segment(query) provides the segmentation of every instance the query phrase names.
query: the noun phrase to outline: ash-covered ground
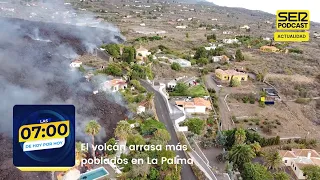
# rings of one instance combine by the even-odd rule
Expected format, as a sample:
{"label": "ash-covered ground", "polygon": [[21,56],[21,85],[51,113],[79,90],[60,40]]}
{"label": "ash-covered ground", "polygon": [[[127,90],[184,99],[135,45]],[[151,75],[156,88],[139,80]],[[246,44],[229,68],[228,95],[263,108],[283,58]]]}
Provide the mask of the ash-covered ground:
{"label": "ash-covered ground", "polygon": [[[22,20],[20,16],[14,17],[9,17],[0,11],[0,112],[1,116],[0,121],[0,180],[37,179],[42,180],[51,179],[51,173],[22,173],[13,166],[12,161],[12,148],[11,144],[12,128],[12,110],[14,105],[19,104],[74,104],[76,107],[76,137],[78,140],[87,141],[87,136],[84,132],[84,128],[87,122],[93,119],[98,120],[103,128],[96,138],[98,142],[104,142],[113,135],[113,131],[118,121],[127,117],[128,112],[121,101],[121,98],[116,95],[101,93],[94,96],[92,92],[94,88],[90,83],[83,80],[83,75],[76,71],[71,71],[69,67],[70,62],[79,56],[88,53],[92,53],[94,49],[104,43],[116,43],[123,40],[118,30],[109,24],[100,24],[95,27],[89,27],[84,25],[80,26],[76,24],[53,21],[36,21],[27,17]],[[64,11],[63,7],[50,4],[48,8]],[[43,17],[39,12],[46,13],[43,9],[43,5],[37,5],[42,11],[39,10],[37,15]],[[91,16],[87,16],[86,20],[90,19],[95,20]],[[33,7],[32,11],[36,11],[36,7]],[[12,3],[10,6],[15,7]]]}

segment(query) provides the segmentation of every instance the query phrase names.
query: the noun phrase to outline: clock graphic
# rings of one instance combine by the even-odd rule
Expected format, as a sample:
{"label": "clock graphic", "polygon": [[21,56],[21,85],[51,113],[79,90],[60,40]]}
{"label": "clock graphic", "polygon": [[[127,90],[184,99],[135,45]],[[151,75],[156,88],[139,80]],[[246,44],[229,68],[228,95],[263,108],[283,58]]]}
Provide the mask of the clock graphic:
{"label": "clock graphic", "polygon": [[72,105],[14,105],[13,126],[13,150],[14,156],[13,161],[15,166],[21,169],[25,169],[29,170],[33,168],[57,167],[61,167],[65,168],[74,166],[75,162],[75,107]]}

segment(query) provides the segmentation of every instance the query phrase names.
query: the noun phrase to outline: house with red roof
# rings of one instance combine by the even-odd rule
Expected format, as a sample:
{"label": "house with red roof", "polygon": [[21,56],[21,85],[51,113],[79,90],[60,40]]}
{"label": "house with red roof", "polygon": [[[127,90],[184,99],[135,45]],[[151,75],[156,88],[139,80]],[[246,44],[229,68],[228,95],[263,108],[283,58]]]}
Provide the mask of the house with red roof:
{"label": "house with red roof", "polygon": [[210,101],[203,98],[195,98],[191,99],[187,99],[183,101],[177,101],[174,103],[178,106],[183,108],[186,113],[206,113],[206,110],[212,110],[211,102]]}
{"label": "house with red roof", "polygon": [[114,92],[118,92],[120,90],[126,89],[128,86],[125,80],[119,79],[112,79],[114,80],[109,80],[104,82],[104,83],[101,84],[101,89],[104,91]]}

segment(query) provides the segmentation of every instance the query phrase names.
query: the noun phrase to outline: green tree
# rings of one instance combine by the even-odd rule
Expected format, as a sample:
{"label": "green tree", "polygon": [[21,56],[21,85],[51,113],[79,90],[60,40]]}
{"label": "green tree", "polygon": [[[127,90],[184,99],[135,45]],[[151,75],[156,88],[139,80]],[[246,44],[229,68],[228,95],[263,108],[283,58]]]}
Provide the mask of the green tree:
{"label": "green tree", "polygon": [[217,132],[216,141],[219,146],[225,146],[226,142],[226,136],[220,131]]}
{"label": "green tree", "polygon": [[205,125],[205,121],[202,120],[198,118],[191,118],[193,119],[188,119],[185,123],[186,126],[188,126],[188,130],[196,134],[200,135],[202,131],[203,130]]}
{"label": "green tree", "polygon": [[244,60],[244,57],[240,49],[239,48],[236,52],[235,56],[236,60],[240,62]]}
{"label": "green tree", "polygon": [[290,179],[289,175],[284,172],[278,172],[273,174],[274,178],[274,180],[290,180]]}
{"label": "green tree", "polygon": [[[193,59],[190,60],[191,64],[191,65],[195,65],[197,62],[197,60]],[[320,80],[320,74],[319,76],[319,82]]]}
{"label": "green tree", "polygon": [[207,41],[212,42],[216,41],[216,34],[212,34],[207,36]]}
{"label": "green tree", "polygon": [[121,76],[122,74],[122,70],[120,66],[116,63],[110,63],[106,69],[102,70],[104,73],[115,76]]}
{"label": "green tree", "polygon": [[249,163],[245,163],[244,166],[242,173],[241,171],[241,175],[243,179],[244,180],[273,180],[273,176],[272,175],[267,169],[267,168],[257,163],[253,163],[247,162]]}
{"label": "green tree", "polygon": [[128,136],[127,144],[128,146],[133,145],[145,145],[146,143],[143,137],[139,134],[136,134]]}
{"label": "green tree", "polygon": [[198,58],[197,64],[201,65],[201,66],[205,65],[209,63],[208,58],[200,58],[199,60]]}
{"label": "green tree", "polygon": [[154,132],[154,138],[166,143],[169,141],[170,141],[171,137],[169,132],[165,129],[158,129],[158,130]]}
{"label": "green tree", "polygon": [[144,120],[142,124],[140,126],[140,132],[143,136],[146,135],[151,135],[156,131],[159,129],[166,129],[165,125],[161,122],[158,121],[154,119],[146,119],[148,120]]}
{"label": "green tree", "polygon": [[306,166],[302,168],[302,171],[306,174],[307,180],[319,180],[320,178],[320,168],[319,166],[311,165],[310,166]]}
{"label": "green tree", "polygon": [[270,169],[279,169],[282,165],[283,164],[282,159],[278,151],[274,150],[271,150],[264,153],[264,159],[266,167]]}
{"label": "green tree", "polygon": [[123,50],[122,56],[122,60],[125,61],[130,64],[130,63],[135,61],[136,52],[134,47],[124,47]]}
{"label": "green tree", "polygon": [[196,51],[194,57],[195,59],[206,58],[207,58],[207,52],[205,48],[206,47],[199,47]]}
{"label": "green tree", "polygon": [[181,82],[177,83],[177,84],[174,89],[175,92],[181,94],[182,96],[186,94],[187,92],[188,86],[184,83]]}
{"label": "green tree", "polygon": [[244,130],[241,128],[239,128],[235,133],[235,144],[243,144],[245,142],[246,138],[246,134],[245,130]]}
{"label": "green tree", "polygon": [[[113,146],[117,143],[116,142],[115,138],[110,138],[106,143],[107,147],[108,145]],[[114,151],[113,148],[110,149],[112,150],[107,150],[106,148],[106,152],[108,155],[112,155],[116,153],[115,149]]]}
{"label": "green tree", "polygon": [[154,97],[154,93],[150,92],[148,92],[146,96],[146,100],[147,104],[146,106],[149,108],[153,107],[152,106],[153,99]]}
{"label": "green tree", "polygon": [[144,159],[142,160],[145,162],[136,164],[132,167],[131,174],[132,172],[132,177],[135,178],[140,176],[141,177],[146,178],[150,171],[150,167],[151,165],[147,163],[148,154],[144,152],[139,152],[133,156],[135,157],[133,158],[138,159]]}
{"label": "green tree", "polygon": [[243,144],[239,144],[232,147],[228,155],[229,161],[233,162],[235,166],[241,169],[243,168],[244,163],[250,162],[255,156],[256,156],[254,152],[250,146],[250,145]]}
{"label": "green tree", "polygon": [[143,94],[139,94],[135,96],[134,99],[135,104],[136,103],[140,103],[145,99],[145,95]]}
{"label": "green tree", "polygon": [[180,71],[181,69],[181,68],[180,64],[179,64],[175,62],[174,61],[171,65],[171,69],[175,70],[176,71]]}
{"label": "green tree", "polygon": [[160,172],[155,168],[153,166],[150,170],[149,177],[150,180],[158,180],[160,176]]}
{"label": "green tree", "polygon": [[101,128],[100,124],[95,120],[92,120],[88,122],[85,128],[85,133],[91,136],[92,142],[92,156],[95,157],[95,152],[93,148],[94,146],[94,136],[98,134]]}
{"label": "green tree", "polygon": [[117,44],[110,44],[106,45],[100,46],[105,49],[106,49],[107,52],[112,56],[116,58],[120,58],[120,46]]}
{"label": "green tree", "polygon": [[261,147],[259,143],[260,142],[255,142],[251,144],[250,143],[251,148],[252,148],[256,155],[260,155],[259,154],[261,151]]}
{"label": "green tree", "polygon": [[237,87],[241,85],[241,84],[240,80],[235,78],[232,76],[231,79],[230,83],[230,87]]}
{"label": "green tree", "polygon": [[161,151],[157,151],[158,162],[158,166],[159,165],[161,170],[164,171],[165,171],[171,166],[175,167],[174,166],[176,165],[169,165],[168,162],[161,163],[162,161],[160,160],[164,157],[168,159],[173,158],[176,156],[175,152],[170,150],[163,150]]}
{"label": "green tree", "polygon": [[186,38],[189,38],[189,33],[187,32],[186,34]]}
{"label": "green tree", "polygon": [[115,136],[119,138],[122,141],[126,141],[129,135],[131,134],[132,130],[129,123],[127,121],[123,120],[122,120],[117,123],[117,126],[115,130]]}

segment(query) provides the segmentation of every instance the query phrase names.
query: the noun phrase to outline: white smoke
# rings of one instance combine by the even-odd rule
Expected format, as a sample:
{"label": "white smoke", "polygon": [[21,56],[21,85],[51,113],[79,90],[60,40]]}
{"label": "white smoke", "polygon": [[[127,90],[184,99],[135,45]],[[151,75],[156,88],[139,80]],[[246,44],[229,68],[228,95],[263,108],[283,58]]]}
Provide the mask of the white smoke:
{"label": "white smoke", "polygon": [[[0,113],[2,116],[0,119],[0,133],[5,133],[11,136],[12,124],[12,110],[14,105],[19,104],[74,104],[78,110],[76,115],[77,121],[77,138],[85,138],[84,129],[85,124],[90,120],[99,120],[95,115],[86,115],[86,111],[95,104],[85,96],[92,93],[93,89],[91,84],[87,82],[81,82],[82,76],[78,71],[69,71],[69,63],[74,59],[86,52],[91,52],[103,43],[117,43],[121,36],[118,29],[110,24],[97,21],[92,14],[85,12],[78,13],[69,6],[64,5],[63,0],[54,0],[43,3],[27,4],[13,3],[10,1],[0,4],[0,95]],[[106,132],[102,129],[97,139],[101,139],[105,137]],[[116,103],[123,105],[119,96],[114,96]],[[113,96],[109,93],[106,97]],[[97,27],[99,28],[91,28],[87,26]],[[8,9],[15,9],[9,12]]]}

